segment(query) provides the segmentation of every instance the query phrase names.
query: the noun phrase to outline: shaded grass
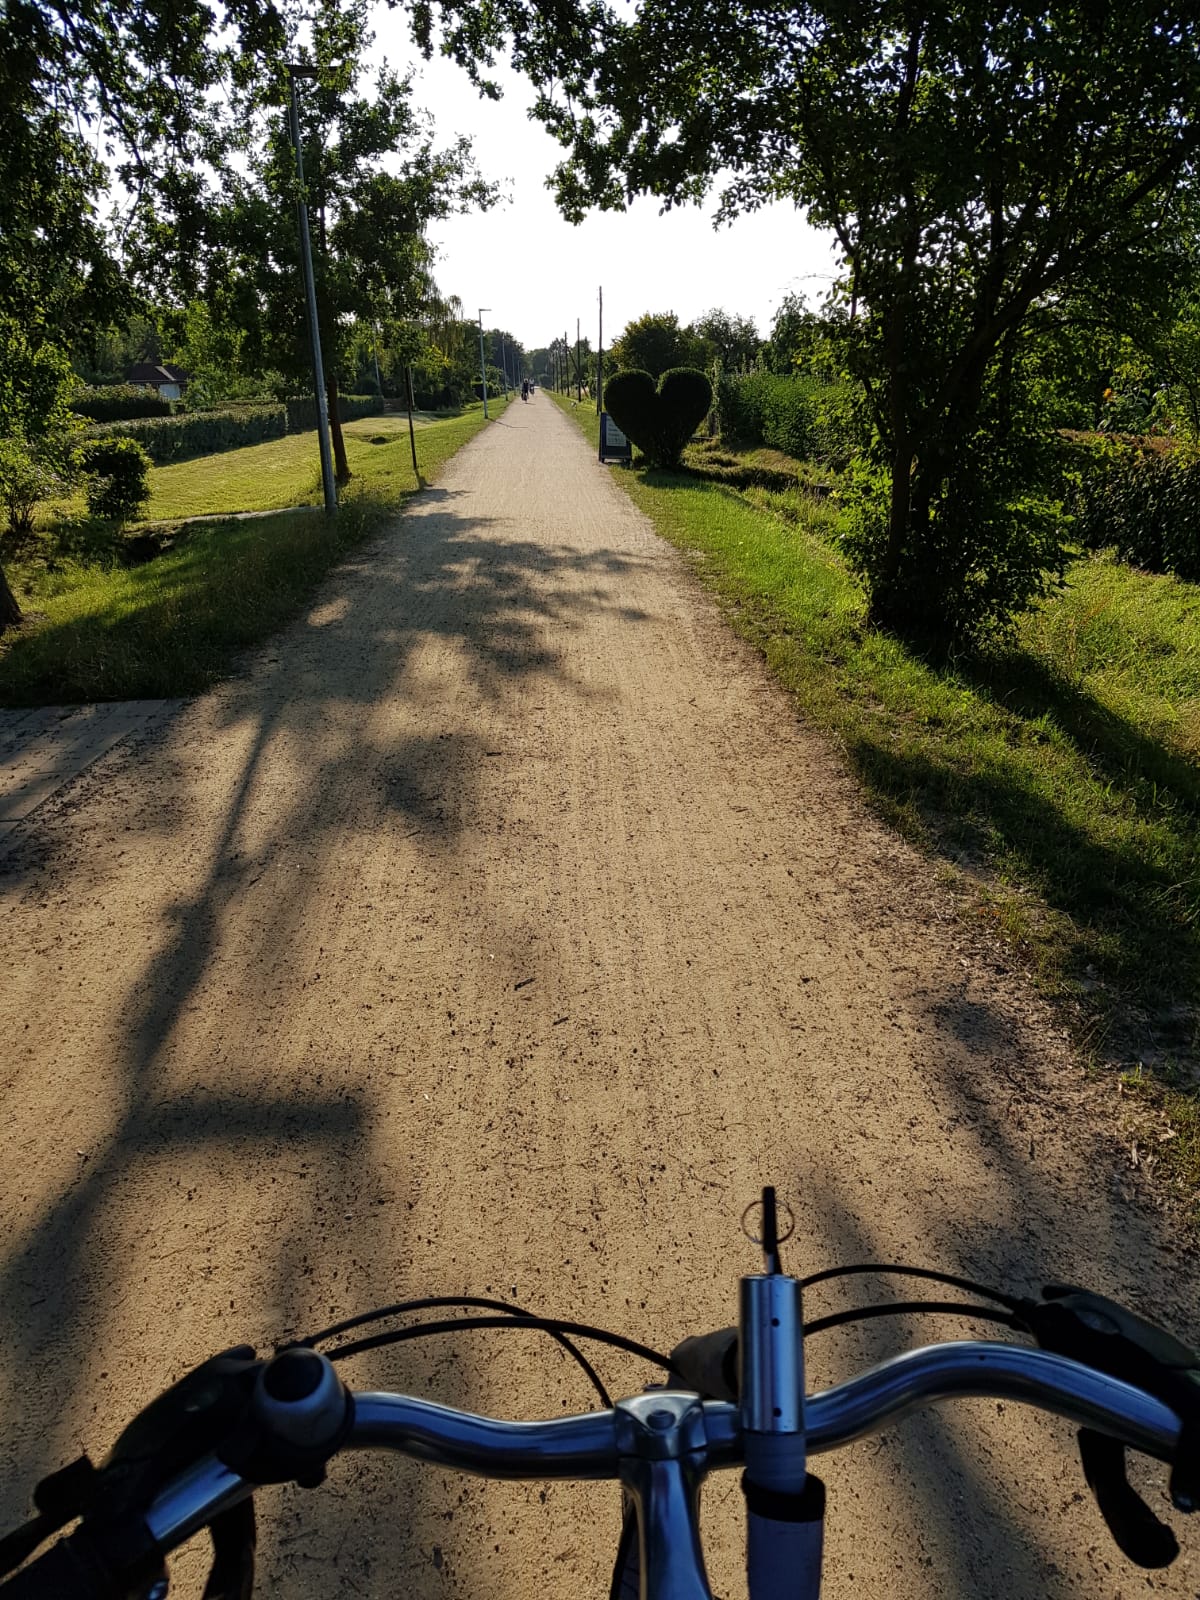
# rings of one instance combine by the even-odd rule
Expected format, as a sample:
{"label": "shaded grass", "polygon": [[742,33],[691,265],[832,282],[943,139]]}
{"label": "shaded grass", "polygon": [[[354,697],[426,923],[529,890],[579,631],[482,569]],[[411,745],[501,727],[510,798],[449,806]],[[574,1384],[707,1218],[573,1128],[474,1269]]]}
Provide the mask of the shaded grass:
{"label": "shaded grass", "polygon": [[[1102,554],[1075,562],[1063,591],[1020,621],[1013,643],[980,659],[936,667],[865,624],[865,596],[839,555],[839,508],[804,492],[733,488],[680,475],[625,470],[618,480],[722,600],[734,628],[756,644],[809,721],[838,737],[877,807],[903,831],[953,864],[971,916],[998,930],[1047,991],[1070,1004],[1079,1035],[1092,1049],[1158,1069],[1138,1091],[1144,1104],[1174,1126],[1162,1156],[1193,1193],[1200,1185],[1200,1118],[1195,1097],[1200,972],[1200,586],[1133,570]],[[586,433],[596,437],[595,418],[576,414]]]}
{"label": "shaded grass", "polygon": [[[112,539],[66,541],[66,551],[41,548],[38,557],[10,569],[10,578],[31,615],[25,626],[0,638],[0,703],[11,706],[184,695],[202,690],[228,672],[238,652],[262,640],[298,612],[326,572],[350,549],[376,534],[419,485],[411,470],[405,418],[405,436],[386,445],[372,446],[360,434],[357,449],[377,452],[378,468],[366,468],[349,485],[336,520],[318,511],[287,511],[261,517],[196,524],[174,548],[139,567],[121,565]],[[419,448],[423,477],[432,478],[456,450],[485,425],[479,406],[460,417],[431,424],[422,433]],[[184,464],[207,471],[219,496],[226,481],[240,482],[242,469],[235,458],[265,448],[254,446]],[[395,419],[369,418],[373,431]]]}

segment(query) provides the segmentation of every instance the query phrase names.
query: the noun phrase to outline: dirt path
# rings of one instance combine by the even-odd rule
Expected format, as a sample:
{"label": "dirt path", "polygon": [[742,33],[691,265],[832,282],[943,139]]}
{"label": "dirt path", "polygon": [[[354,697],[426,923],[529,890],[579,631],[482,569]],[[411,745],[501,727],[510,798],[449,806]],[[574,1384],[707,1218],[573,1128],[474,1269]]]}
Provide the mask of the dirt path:
{"label": "dirt path", "polygon": [[[803,1217],[786,1260],[797,1271],[864,1257],[933,1263],[1014,1285],[1059,1275],[1131,1295],[1194,1334],[1194,1269],[1170,1251],[1170,1230],[1122,1200],[1108,1150],[1089,1132],[1091,1095],[1049,1019],[998,957],[967,946],[928,866],[869,817],[833,753],[796,724],[788,705],[548,399],[538,396],[475,439],[378,547],[335,575],[310,613],[229,684],[108,755],[14,828],[2,884],[5,1123],[0,1138],[6,1521],[34,1474],[106,1442],[141,1402],[201,1355],[242,1338],[266,1343],[382,1301],[423,1293],[504,1291],[537,1308],[604,1322],[661,1346],[734,1317],[737,1273],[755,1266],[737,1219],[762,1180],[774,1180]],[[1067,1428],[992,1404],[903,1425],[826,1465],[830,1596],[1194,1596],[1196,1557],[1149,1582],[1119,1559],[1083,1491]],[[494,1486],[374,1459],[339,1468],[327,1492],[263,1495],[264,1592],[282,1597],[603,1595],[617,1514],[615,1492]],[[588,1406],[587,1393],[557,1355],[521,1337],[479,1334],[362,1358],[355,1379],[526,1417]],[[731,1475],[707,1492],[710,1565],[717,1593],[737,1593],[739,1491]],[[810,1377],[824,1383],[915,1334],[906,1324],[813,1340]],[[650,1375],[616,1362],[613,1382],[633,1389]]]}

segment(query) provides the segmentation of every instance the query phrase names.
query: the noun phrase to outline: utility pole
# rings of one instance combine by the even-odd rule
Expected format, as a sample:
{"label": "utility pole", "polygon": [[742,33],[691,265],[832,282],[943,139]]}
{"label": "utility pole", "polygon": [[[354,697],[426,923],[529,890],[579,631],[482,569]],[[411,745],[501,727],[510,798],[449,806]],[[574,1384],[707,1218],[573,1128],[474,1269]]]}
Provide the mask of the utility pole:
{"label": "utility pole", "polygon": [[600,413],[602,406],[603,369],[603,288],[599,286],[599,330],[597,360],[597,376],[596,413]]}
{"label": "utility pole", "polygon": [[576,354],[575,359],[577,394],[577,403],[582,401],[581,347],[580,338],[580,320],[577,316]]}
{"label": "utility pole", "polygon": [[479,337],[483,409],[485,420],[489,416],[488,409],[486,375],[486,365],[484,351],[484,336],[482,318],[485,311],[491,308],[479,308]]}
{"label": "utility pole", "polygon": [[302,267],[307,305],[310,340],[313,364],[314,390],[325,512],[331,516],[336,514],[338,502],[329,433],[328,407],[322,356],[307,206],[305,199],[303,166],[296,79],[316,77],[316,69],[289,64],[290,102],[290,124],[296,164],[298,190],[297,207]]}
{"label": "utility pole", "polygon": [[413,416],[414,398],[412,367],[409,363],[406,368],[406,387],[408,418],[413,469],[419,485],[421,481],[415,444],[415,436]]}

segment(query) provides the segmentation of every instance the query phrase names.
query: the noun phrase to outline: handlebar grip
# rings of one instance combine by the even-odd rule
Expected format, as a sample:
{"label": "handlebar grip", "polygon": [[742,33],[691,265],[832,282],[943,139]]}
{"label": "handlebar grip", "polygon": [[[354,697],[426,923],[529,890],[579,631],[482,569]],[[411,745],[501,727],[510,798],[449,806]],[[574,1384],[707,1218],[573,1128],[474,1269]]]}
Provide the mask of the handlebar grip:
{"label": "handlebar grip", "polygon": [[738,1329],[728,1328],[709,1334],[687,1338],[673,1349],[670,1357],[672,1371],[679,1376],[687,1387],[697,1391],[703,1398],[738,1403]]}
{"label": "handlebar grip", "polygon": [[101,1562],[90,1543],[85,1543],[77,1534],[61,1540],[0,1584],[0,1600],[130,1600],[125,1591],[117,1586],[111,1574]]}

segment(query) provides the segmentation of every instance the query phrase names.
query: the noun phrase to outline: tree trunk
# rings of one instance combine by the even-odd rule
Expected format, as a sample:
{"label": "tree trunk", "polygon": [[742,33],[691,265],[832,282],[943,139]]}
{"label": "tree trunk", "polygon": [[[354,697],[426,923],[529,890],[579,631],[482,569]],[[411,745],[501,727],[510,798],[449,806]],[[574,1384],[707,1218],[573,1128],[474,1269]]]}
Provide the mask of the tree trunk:
{"label": "tree trunk", "polygon": [[24,618],[16,598],[8,582],[2,566],[0,569],[0,634],[9,627],[19,624]]}
{"label": "tree trunk", "polygon": [[910,533],[912,474],[913,459],[911,446],[906,439],[900,439],[892,452],[891,481],[887,541],[878,572],[872,585],[867,618],[868,626],[890,628],[902,621],[897,602],[897,581]]}
{"label": "tree trunk", "polygon": [[336,377],[328,376],[326,382],[326,390],[330,429],[335,469],[335,478],[340,485],[348,482],[352,475],[349,468],[339,414],[338,399],[338,385]]}

